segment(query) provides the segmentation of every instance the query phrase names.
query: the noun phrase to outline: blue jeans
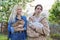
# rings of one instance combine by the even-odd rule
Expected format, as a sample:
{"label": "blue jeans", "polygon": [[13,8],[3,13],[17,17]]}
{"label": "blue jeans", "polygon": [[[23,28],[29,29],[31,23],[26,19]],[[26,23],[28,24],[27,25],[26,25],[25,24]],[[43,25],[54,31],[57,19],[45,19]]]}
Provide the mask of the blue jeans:
{"label": "blue jeans", "polygon": [[11,40],[26,40],[25,34],[23,33],[13,33],[11,37]]}

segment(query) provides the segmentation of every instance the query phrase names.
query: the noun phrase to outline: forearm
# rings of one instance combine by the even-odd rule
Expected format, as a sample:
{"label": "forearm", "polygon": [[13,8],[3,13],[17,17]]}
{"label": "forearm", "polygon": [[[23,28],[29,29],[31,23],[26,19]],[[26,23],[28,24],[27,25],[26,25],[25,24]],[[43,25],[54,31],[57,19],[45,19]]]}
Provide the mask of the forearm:
{"label": "forearm", "polygon": [[48,23],[45,17],[42,21],[41,21],[44,26],[43,29],[44,34],[47,36],[49,35],[50,31]]}
{"label": "forearm", "polygon": [[50,31],[49,28],[43,27],[43,31],[46,36],[49,36]]}
{"label": "forearm", "polygon": [[43,28],[36,28],[35,31],[40,34],[43,34]]}
{"label": "forearm", "polygon": [[39,37],[39,33],[37,33],[32,29],[28,26],[27,29],[27,36],[32,37]]}

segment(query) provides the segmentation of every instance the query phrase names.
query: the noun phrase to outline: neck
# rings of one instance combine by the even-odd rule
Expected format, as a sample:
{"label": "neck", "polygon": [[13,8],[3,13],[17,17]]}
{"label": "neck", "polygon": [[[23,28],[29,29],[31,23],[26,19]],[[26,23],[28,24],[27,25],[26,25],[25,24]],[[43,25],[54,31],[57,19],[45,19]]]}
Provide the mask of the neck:
{"label": "neck", "polygon": [[21,20],[19,19],[21,19],[21,15],[17,15],[17,19]]}
{"label": "neck", "polygon": [[39,17],[39,14],[37,13],[36,12],[35,17]]}
{"label": "neck", "polygon": [[21,17],[21,15],[17,15],[17,17]]}

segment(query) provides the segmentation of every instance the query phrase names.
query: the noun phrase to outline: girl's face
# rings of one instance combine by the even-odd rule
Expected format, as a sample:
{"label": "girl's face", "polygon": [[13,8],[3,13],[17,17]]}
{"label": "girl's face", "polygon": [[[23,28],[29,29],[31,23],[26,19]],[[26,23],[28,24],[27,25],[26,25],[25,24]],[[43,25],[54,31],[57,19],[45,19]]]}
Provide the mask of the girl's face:
{"label": "girl's face", "polygon": [[39,6],[37,6],[36,10],[35,8],[35,13],[39,14],[40,13],[42,12],[42,8]]}
{"label": "girl's face", "polygon": [[22,8],[21,7],[17,7],[17,15],[21,15],[22,11]]}

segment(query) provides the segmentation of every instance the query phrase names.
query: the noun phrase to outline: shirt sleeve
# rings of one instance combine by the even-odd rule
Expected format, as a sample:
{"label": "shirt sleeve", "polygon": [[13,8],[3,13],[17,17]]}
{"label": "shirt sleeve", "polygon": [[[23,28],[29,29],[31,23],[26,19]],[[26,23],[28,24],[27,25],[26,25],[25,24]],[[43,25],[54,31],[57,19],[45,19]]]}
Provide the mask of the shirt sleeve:
{"label": "shirt sleeve", "polygon": [[12,26],[12,22],[10,20],[8,23],[8,32],[14,33],[12,32],[14,32],[14,28]]}
{"label": "shirt sleeve", "polygon": [[14,33],[14,29],[15,28],[11,27],[11,33]]}
{"label": "shirt sleeve", "polygon": [[47,36],[49,36],[50,32],[49,26],[48,22],[46,18],[45,18],[41,21],[44,26],[43,29],[44,34]]}
{"label": "shirt sleeve", "polygon": [[27,30],[27,19],[24,15],[23,19],[24,18],[23,20],[25,21],[24,28],[24,30]]}

